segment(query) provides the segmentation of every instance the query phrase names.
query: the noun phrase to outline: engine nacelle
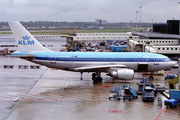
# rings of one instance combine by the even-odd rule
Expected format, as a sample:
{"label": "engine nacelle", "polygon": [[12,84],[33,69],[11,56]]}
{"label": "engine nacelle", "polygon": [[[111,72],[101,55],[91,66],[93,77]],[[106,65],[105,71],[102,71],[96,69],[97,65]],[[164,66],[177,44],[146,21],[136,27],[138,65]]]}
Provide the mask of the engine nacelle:
{"label": "engine nacelle", "polygon": [[111,71],[110,74],[111,77],[115,77],[119,79],[126,80],[132,80],[134,77],[134,71],[130,69],[121,69],[119,70]]}

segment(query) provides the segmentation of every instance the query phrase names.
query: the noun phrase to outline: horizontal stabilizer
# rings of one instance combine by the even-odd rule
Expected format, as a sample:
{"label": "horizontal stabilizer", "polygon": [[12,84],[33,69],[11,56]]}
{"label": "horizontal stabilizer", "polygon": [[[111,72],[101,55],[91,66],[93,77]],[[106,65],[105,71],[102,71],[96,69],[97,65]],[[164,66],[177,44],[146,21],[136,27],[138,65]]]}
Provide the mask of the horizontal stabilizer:
{"label": "horizontal stabilizer", "polygon": [[15,57],[28,60],[29,61],[31,61],[36,57],[32,54],[20,55],[15,55],[11,54],[10,57]]}

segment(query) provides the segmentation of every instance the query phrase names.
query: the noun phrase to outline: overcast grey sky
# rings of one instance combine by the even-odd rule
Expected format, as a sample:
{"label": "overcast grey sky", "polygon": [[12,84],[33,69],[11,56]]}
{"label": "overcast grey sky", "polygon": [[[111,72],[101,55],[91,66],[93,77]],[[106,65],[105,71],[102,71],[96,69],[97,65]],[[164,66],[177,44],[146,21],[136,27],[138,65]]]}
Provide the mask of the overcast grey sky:
{"label": "overcast grey sky", "polygon": [[[140,11],[139,6],[142,6],[142,22],[151,22],[151,19],[154,19],[154,22],[166,22],[167,19],[179,19],[180,11],[180,4],[178,5],[179,0],[0,0],[0,21],[56,21],[62,21],[75,22],[73,21],[92,22],[96,19],[103,19],[109,22],[127,22],[131,21],[136,22],[136,15],[135,11]],[[138,14],[138,22],[140,19],[140,14]]]}

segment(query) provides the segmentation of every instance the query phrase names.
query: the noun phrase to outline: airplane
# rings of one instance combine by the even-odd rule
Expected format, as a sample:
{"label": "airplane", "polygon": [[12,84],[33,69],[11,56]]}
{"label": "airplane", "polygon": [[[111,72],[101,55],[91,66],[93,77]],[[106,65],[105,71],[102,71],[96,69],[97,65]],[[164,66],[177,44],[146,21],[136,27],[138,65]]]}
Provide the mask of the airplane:
{"label": "airplane", "polygon": [[[18,57],[32,62],[38,64],[46,66],[49,68],[53,68],[70,71],[79,72],[81,73],[81,80],[82,78],[82,73],[85,72],[92,72],[92,77],[93,83],[102,82],[101,72],[105,72],[109,76],[122,80],[133,80],[134,76],[134,72],[151,72],[169,69],[176,64],[175,62],[170,59],[166,56],[159,54],[152,53],[134,52],[78,52],[55,52],[48,49],[42,46],[19,22],[10,21],[12,22],[8,22],[14,37],[18,45],[19,51],[12,52],[10,56]],[[149,79],[153,79],[152,73]]]}

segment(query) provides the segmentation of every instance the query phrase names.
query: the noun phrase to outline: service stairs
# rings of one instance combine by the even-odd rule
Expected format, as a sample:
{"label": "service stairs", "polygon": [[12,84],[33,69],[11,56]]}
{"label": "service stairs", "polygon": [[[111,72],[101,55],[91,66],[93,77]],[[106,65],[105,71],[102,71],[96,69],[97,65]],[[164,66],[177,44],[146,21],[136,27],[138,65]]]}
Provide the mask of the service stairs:
{"label": "service stairs", "polygon": [[137,94],[133,88],[133,85],[131,84],[130,83],[129,90],[133,96],[137,96]]}
{"label": "service stairs", "polygon": [[110,100],[111,98],[120,100],[120,97],[122,97],[121,92],[120,84],[119,83],[115,83],[115,85],[111,88],[110,86],[110,91],[108,92],[113,93],[114,93],[114,95],[109,97]]}

